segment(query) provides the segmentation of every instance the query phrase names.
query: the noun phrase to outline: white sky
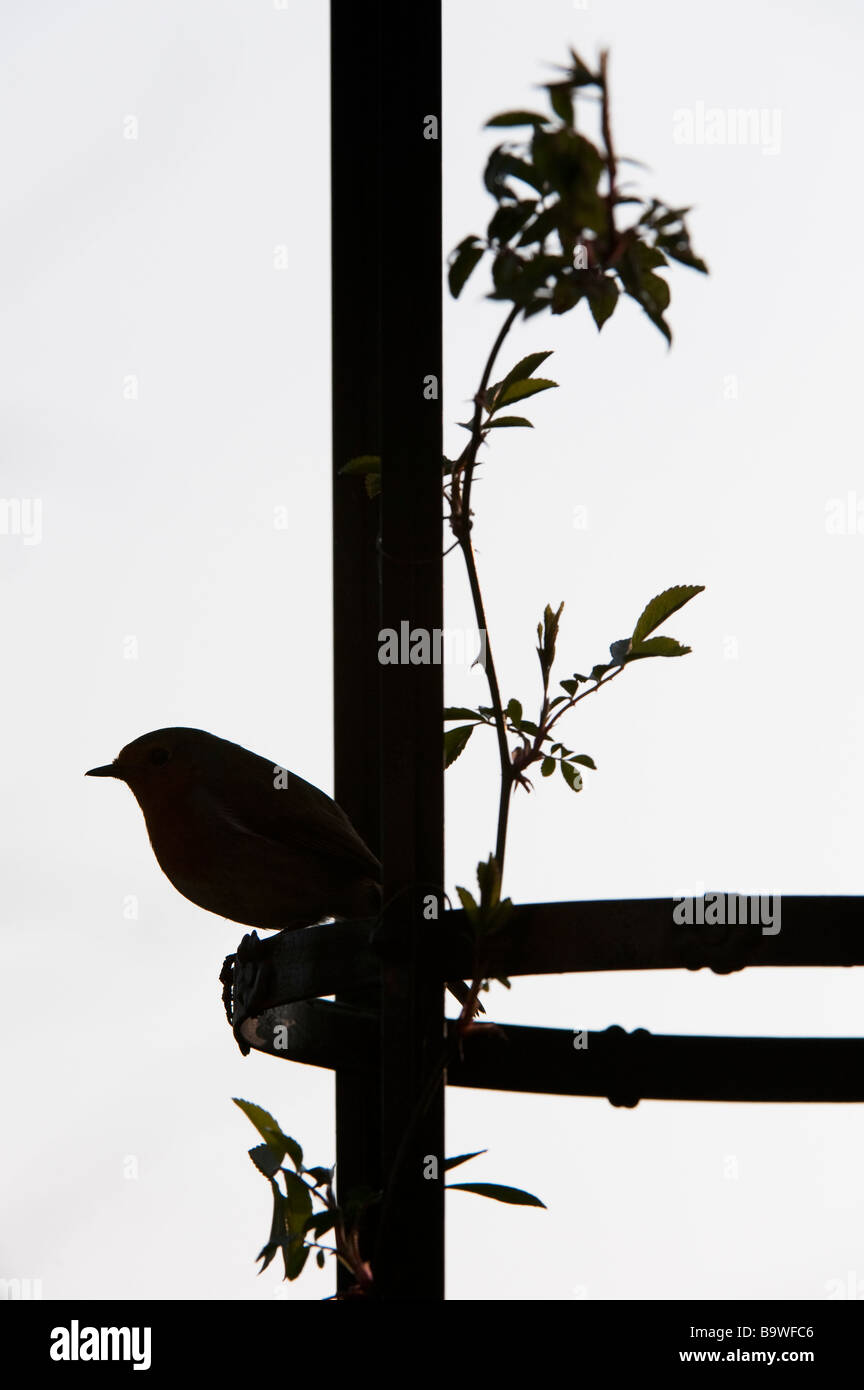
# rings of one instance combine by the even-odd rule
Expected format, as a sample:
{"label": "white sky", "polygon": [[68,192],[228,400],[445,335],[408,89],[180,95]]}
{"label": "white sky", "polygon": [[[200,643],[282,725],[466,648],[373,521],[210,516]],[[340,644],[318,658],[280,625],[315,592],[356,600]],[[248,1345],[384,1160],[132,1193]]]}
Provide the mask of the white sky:
{"label": "white sky", "polygon": [[[0,1238],[0,1278],[40,1278],[44,1297],[318,1299],[330,1291],[330,1273],[283,1286],[276,1265],[256,1279],[254,1258],[269,1229],[269,1189],[245,1156],[256,1136],[229,1098],[243,1095],[271,1109],[317,1164],[333,1159],[331,1080],[326,1072],[240,1056],[222,1015],[217,972],[242,932],[184,901],[158,871],[135,803],[122,786],[82,778],[134,736],[161,725],[194,724],[241,743],[330,788],[328,7],[157,0],[147,6],[80,2],[7,7],[0,18],[2,162],[2,496],[42,501],[42,541],[0,534],[4,590],[3,802],[6,1133],[0,1163],[7,1208]],[[444,246],[485,228],[492,205],[480,182],[494,112],[539,101],[533,88],[573,43],[588,60],[610,45],[617,147],[650,165],[638,185],[672,204],[695,204],[690,229],[712,277],[671,270],[673,351],[628,300],[598,338],[585,310],[520,326],[502,360],[554,347],[546,369],[563,387],[530,403],[536,430],[500,436],[475,492],[477,544],[501,683],[529,707],[537,687],[534,629],[545,603],[565,600],[561,675],[601,660],[654,593],[676,582],[709,586],[667,628],[695,651],[680,662],[642,663],[570,718],[570,742],[599,763],[578,800],[556,779],[514,805],[506,889],[518,901],[669,895],[703,887],[762,893],[863,893],[860,602],[864,534],[827,534],[826,504],[864,491],[858,424],[860,281],[848,268],[861,215],[855,122],[863,26],[851,3],[702,5],[447,3]],[[836,1106],[639,1105],[452,1090],[448,1100],[448,1151],[490,1149],[469,1174],[537,1190],[550,1211],[508,1209],[458,1192],[448,1199],[449,1297],[459,1299],[822,1298],[851,1271],[863,1279],[860,1109]],[[722,1034],[855,1035],[860,1032],[860,973],[754,970],[727,979],[685,972],[519,980],[491,997],[494,1017],[518,1023]],[[448,772],[448,884],[469,883],[495,837],[494,739]],[[446,313],[446,420],[462,419],[502,309],[483,300],[483,269]],[[780,112],[779,148],[675,143],[673,113],[704,105]],[[471,623],[459,559],[448,559],[448,624]],[[484,701],[480,670],[448,673],[449,702]],[[286,247],[291,270],[274,270],[274,247]],[[278,506],[292,511],[288,529],[273,527]]]}

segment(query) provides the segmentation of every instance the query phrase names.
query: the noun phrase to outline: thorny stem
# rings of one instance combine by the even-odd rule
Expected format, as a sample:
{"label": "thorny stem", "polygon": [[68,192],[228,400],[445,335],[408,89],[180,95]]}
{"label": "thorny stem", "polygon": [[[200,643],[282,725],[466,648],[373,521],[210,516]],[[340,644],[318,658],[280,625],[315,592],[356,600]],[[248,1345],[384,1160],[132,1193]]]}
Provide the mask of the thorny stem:
{"label": "thorny stem", "polygon": [[607,255],[611,256],[616,249],[617,236],[614,213],[617,197],[616,181],[617,166],[612,139],[609,105],[608,70],[608,51],[603,50],[600,55],[599,71],[601,92],[601,122],[602,134],[606,152],[606,164],[608,179],[608,187],[606,196],[608,239]]}
{"label": "thorny stem", "polygon": [[489,686],[498,743],[501,779],[496,845],[496,857],[500,869],[503,865],[510,803],[514,778],[507,741],[506,726],[497,675],[488,634],[485,611],[471,536],[472,525],[470,507],[471,487],[479,449],[483,441],[482,416],[493,367],[506,337],[521,311],[521,306],[515,304],[505,319],[490,351],[475,398],[470,438],[454,468],[451,495],[451,526],[464,557],[476,620],[483,644],[483,664]]}

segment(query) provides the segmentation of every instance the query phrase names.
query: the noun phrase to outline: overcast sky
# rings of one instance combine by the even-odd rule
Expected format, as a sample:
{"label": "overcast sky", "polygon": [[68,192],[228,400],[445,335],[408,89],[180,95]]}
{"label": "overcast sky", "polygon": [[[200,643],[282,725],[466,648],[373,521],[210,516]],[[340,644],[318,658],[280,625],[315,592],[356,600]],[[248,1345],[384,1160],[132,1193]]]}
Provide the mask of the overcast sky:
{"label": "overcast sky", "polygon": [[[276,1264],[258,1279],[253,1259],[269,1231],[269,1190],[245,1155],[256,1136],[229,1098],[240,1094],[272,1110],[318,1165],[334,1158],[330,1074],[239,1053],[223,1017],[217,973],[241,930],[185,902],[157,869],[136,803],[122,785],[82,777],[147,729],[187,723],[237,741],[331,789],[328,6],[318,3],[46,3],[5,7],[0,22],[2,158],[2,497],[24,503],[0,535],[4,601],[3,799],[5,1140],[0,1278],[40,1279],[43,1297],[317,1299],[330,1292],[329,1272],[282,1285]],[[692,204],[691,235],[712,276],[671,270],[673,350],[628,300],[599,337],[585,309],[519,326],[503,358],[554,348],[545,368],[562,386],[531,403],[535,431],[502,431],[473,494],[480,569],[504,697],[536,700],[535,626],[545,604],[563,601],[562,676],[600,661],[656,592],[678,582],[708,586],[666,629],[694,648],[682,661],[641,663],[570,717],[568,742],[598,762],[577,798],[556,778],[514,804],[506,890],[518,901],[658,896],[708,890],[850,895],[864,892],[860,621],[864,512],[859,411],[861,284],[856,267],[861,14],[851,3],[690,5],[449,0],[445,7],[445,247],[486,226],[492,205],[480,182],[494,112],[541,101],[534,87],[574,44],[589,61],[609,45],[617,148],[651,166],[633,177],[671,205]],[[823,1298],[864,1278],[861,1112],[853,1107],[654,1104],[616,1111],[605,1101],[453,1091],[448,1096],[448,1152],[488,1148],[469,1176],[524,1186],[543,1196],[548,1212],[505,1208],[459,1192],[448,1197],[448,1296],[456,1299]],[[686,972],[517,980],[486,1003],[495,1019],[568,1028],[645,1027],[663,1033],[854,1035],[860,1032],[860,972],[755,970],[724,978]],[[495,748],[478,737],[448,774],[447,885],[467,884],[494,842]],[[482,268],[445,317],[445,449],[451,454],[502,311],[486,300]],[[759,111],[756,140],[706,143],[710,109]],[[467,631],[472,620],[458,555],[447,559],[447,624]],[[449,703],[484,701],[482,673],[457,664],[447,673]]]}

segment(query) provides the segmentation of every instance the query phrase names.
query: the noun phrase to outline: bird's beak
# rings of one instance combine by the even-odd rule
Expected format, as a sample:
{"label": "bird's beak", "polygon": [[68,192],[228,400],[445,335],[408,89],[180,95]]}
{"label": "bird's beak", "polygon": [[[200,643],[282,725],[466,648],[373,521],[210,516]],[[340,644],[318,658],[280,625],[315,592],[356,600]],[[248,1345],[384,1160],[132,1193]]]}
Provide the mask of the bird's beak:
{"label": "bird's beak", "polygon": [[124,773],[116,762],[111,764],[90,769],[84,775],[98,777],[115,777],[124,780]]}

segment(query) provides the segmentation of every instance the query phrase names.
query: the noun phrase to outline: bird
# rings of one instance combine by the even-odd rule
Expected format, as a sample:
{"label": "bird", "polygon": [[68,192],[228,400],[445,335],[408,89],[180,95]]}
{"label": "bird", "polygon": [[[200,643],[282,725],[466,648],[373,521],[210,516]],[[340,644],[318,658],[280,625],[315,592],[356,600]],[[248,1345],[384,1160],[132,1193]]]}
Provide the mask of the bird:
{"label": "bird", "polygon": [[[237,744],[195,727],[170,727],[146,733],[126,745],[112,763],[87,770],[86,776],[115,778],[126,783],[141,808],[152,848],[160,867],[177,891],[198,906],[235,922],[266,931],[295,930],[331,919],[344,920],[377,915],[381,902],[381,865],[339,805],[317,787],[273,762]],[[448,982],[448,988],[464,1006],[470,992],[464,982]]]}

